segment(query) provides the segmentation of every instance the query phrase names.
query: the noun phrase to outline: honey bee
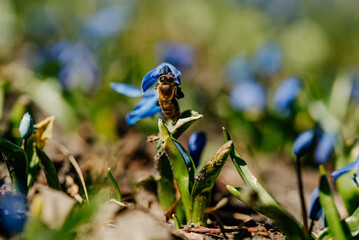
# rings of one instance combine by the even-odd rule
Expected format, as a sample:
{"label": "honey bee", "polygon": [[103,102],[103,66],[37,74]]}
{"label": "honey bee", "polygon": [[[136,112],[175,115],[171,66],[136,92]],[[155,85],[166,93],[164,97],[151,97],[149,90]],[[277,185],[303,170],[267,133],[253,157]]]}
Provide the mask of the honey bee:
{"label": "honey bee", "polygon": [[175,82],[175,78],[171,72],[167,73],[159,76],[157,86],[156,84],[156,89],[159,95],[158,104],[161,108],[162,115],[165,121],[170,120],[174,123],[178,120],[180,113],[180,108],[177,99],[185,97],[178,83]]}

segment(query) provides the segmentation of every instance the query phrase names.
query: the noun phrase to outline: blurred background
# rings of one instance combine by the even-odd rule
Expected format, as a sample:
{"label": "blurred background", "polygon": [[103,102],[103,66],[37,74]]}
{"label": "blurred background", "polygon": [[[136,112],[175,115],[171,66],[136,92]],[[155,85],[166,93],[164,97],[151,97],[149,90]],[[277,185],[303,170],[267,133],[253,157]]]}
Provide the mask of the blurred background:
{"label": "blurred background", "polygon": [[[120,156],[129,158],[152,157],[150,153],[143,155],[136,147],[143,146],[146,135],[157,134],[157,117],[146,118],[131,126],[126,123],[125,117],[136,105],[139,99],[120,95],[110,88],[110,82],[126,83],[140,88],[143,76],[162,62],[171,63],[181,71],[182,89],[186,97],[179,101],[182,110],[192,109],[204,115],[200,124],[195,124],[191,131],[204,130],[209,138],[203,160],[211,157],[222,143],[221,127],[226,126],[241,149],[246,153],[270,159],[274,156],[286,159],[292,158],[291,150],[294,139],[302,131],[315,128],[335,134],[341,142],[355,137],[359,126],[359,43],[359,16],[357,12],[359,2],[354,0],[306,1],[266,0],[184,1],[65,0],[61,1],[49,0],[0,0],[0,104],[1,134],[10,139],[19,139],[17,127],[23,113],[29,111],[37,122],[50,115],[54,115],[56,128],[55,138],[63,142],[75,154],[89,161],[94,157],[88,155],[88,149],[97,154],[96,165],[104,165],[102,161],[117,161],[118,155],[114,154],[115,149],[133,145],[133,154],[125,153]],[[309,156],[305,164],[315,165]],[[181,141],[186,142],[189,135],[185,135]],[[101,171],[92,166],[90,171]]]}

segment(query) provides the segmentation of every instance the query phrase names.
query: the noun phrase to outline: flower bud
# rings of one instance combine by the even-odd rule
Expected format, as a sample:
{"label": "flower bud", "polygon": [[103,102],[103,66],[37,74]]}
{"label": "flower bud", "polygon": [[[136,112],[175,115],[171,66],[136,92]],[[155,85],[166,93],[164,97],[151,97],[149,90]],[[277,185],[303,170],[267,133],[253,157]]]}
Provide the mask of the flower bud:
{"label": "flower bud", "polygon": [[19,128],[20,134],[22,139],[26,139],[30,137],[32,135],[34,128],[33,124],[33,120],[30,114],[28,112],[24,114],[22,119],[21,119]]}
{"label": "flower bud", "polygon": [[298,136],[295,141],[293,147],[293,152],[298,158],[301,157],[307,153],[307,152],[314,142],[315,134],[313,130],[307,130],[298,135]]}

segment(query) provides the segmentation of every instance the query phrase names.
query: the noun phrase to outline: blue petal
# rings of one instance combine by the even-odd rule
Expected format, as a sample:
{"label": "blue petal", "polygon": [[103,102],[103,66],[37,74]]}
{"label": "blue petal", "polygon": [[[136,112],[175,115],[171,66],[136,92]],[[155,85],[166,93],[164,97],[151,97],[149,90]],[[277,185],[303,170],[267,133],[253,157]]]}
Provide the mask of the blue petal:
{"label": "blue petal", "polygon": [[287,115],[291,109],[291,107],[302,87],[302,83],[301,82],[298,78],[294,77],[291,77],[286,79],[280,84],[275,93],[274,100],[274,104],[277,111],[282,114]]}
{"label": "blue petal", "polygon": [[171,72],[175,78],[175,83],[179,85],[177,86],[181,86],[180,78],[181,72],[178,70],[172,65],[168,63],[161,63],[160,65],[155,68],[155,69],[148,72],[144,77],[142,81],[141,86],[143,92],[147,91],[148,89],[154,85],[160,75],[165,74]]}
{"label": "blue petal", "polygon": [[19,127],[20,134],[22,139],[25,139],[31,136],[33,132],[34,127],[33,126],[33,120],[31,116],[27,111],[23,116],[20,122],[20,126]]}
{"label": "blue petal", "polygon": [[261,111],[265,109],[267,100],[266,93],[263,85],[253,80],[251,81],[242,81],[238,82],[233,89],[230,94],[230,103],[233,108],[241,111],[250,110],[257,110]]}
{"label": "blue petal", "polygon": [[333,171],[331,175],[332,176],[334,181],[336,180],[342,175],[347,172],[356,168],[358,168],[359,164],[359,156],[356,160],[347,166],[337,170]]}
{"label": "blue petal", "polygon": [[330,158],[333,151],[336,140],[336,134],[332,133],[325,132],[320,138],[317,145],[315,152],[315,159],[318,165],[319,164],[324,164],[329,161]]}
{"label": "blue petal", "polygon": [[204,147],[205,147],[207,140],[206,134],[203,132],[194,132],[190,137],[188,143],[189,153],[192,158],[194,163],[196,167],[199,165],[200,158]]}
{"label": "blue petal", "polygon": [[322,210],[319,199],[319,187],[316,187],[313,191],[312,193],[310,207],[309,213],[308,215],[310,219],[314,220],[318,220],[320,217],[322,213]]}
{"label": "blue petal", "polygon": [[231,82],[243,81],[252,79],[253,77],[248,59],[241,55],[239,55],[229,60],[227,64],[226,73],[228,80]]}
{"label": "blue petal", "polygon": [[158,96],[156,94],[154,90],[149,94],[145,94],[143,98],[139,101],[134,109],[126,115],[126,121],[128,125],[133,125],[137,123],[140,120],[147,117],[150,117],[156,114],[161,112],[161,108],[157,105],[157,100]]}
{"label": "blue petal", "polygon": [[173,141],[177,148],[180,152],[187,166],[188,167],[194,166],[192,164],[192,161],[190,157],[183,148],[177,141]]}
{"label": "blue petal", "polygon": [[309,149],[312,145],[314,141],[315,135],[314,131],[310,130],[309,130],[302,132],[296,139],[293,146],[293,153],[298,157],[300,157],[304,155]]}
{"label": "blue petal", "polygon": [[117,92],[126,96],[131,97],[138,97],[142,96],[142,92],[141,89],[138,88],[128,84],[121,83],[117,83],[111,82],[110,85],[111,88]]}

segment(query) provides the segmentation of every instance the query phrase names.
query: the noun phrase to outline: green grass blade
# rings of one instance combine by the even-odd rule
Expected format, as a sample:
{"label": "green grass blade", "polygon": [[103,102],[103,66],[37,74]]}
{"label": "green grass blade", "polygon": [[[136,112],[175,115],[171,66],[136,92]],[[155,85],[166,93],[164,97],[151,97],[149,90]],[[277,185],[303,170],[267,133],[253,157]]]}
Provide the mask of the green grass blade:
{"label": "green grass blade", "polygon": [[321,207],[322,207],[325,214],[325,218],[328,224],[328,227],[330,232],[334,239],[347,239],[346,237],[345,230],[340,220],[340,217],[336,207],[327,178],[325,169],[323,165],[321,165],[320,168],[321,177],[320,180],[320,187],[319,185],[320,192],[319,196]]}
{"label": "green grass blade", "polygon": [[27,156],[26,155],[22,148],[16,145],[5,139],[0,137],[0,151],[9,171],[10,175],[14,188],[15,192],[22,193],[26,194],[28,189],[27,186],[28,164]]}
{"label": "green grass blade", "polygon": [[107,170],[107,174],[113,185],[115,189],[117,197],[117,200],[120,202],[122,202],[122,197],[119,186],[118,186],[117,182],[114,178],[111,172],[111,168],[108,168]]}
{"label": "green grass blade", "polygon": [[61,189],[58,177],[57,172],[53,163],[44,152],[37,147],[36,148],[36,153],[39,159],[40,165],[42,168],[45,174],[48,184],[48,186],[52,188],[57,190],[61,190]]}
{"label": "green grass blade", "polygon": [[265,215],[266,216],[274,220],[278,227],[288,239],[293,240],[308,240],[308,237],[304,233],[302,229],[300,224],[288,213],[282,209],[276,204],[273,205],[267,202],[268,201],[263,202],[258,193],[250,189],[250,192],[233,186],[227,185],[227,189],[236,197],[254,210]]}
{"label": "green grass blade", "polygon": [[171,136],[167,128],[160,118],[158,122],[159,129],[162,139],[164,143],[162,146],[166,153],[170,163],[171,164],[174,177],[175,178],[180,192],[183,205],[186,215],[186,219],[190,219],[190,215],[189,207],[190,203],[189,182],[190,178],[188,170],[184,160],[180,152],[177,148],[173,141]]}
{"label": "green grass blade", "polygon": [[[357,239],[359,235],[359,215],[353,215],[342,220],[341,222],[344,227],[344,229],[349,231],[350,232],[346,231],[346,233],[349,239],[349,235],[350,237],[351,235],[352,239]],[[333,239],[333,238],[329,230],[329,228],[325,228],[322,232],[320,236],[319,235],[318,240],[328,240]]]}
{"label": "green grass blade", "polygon": [[222,146],[221,146],[211,160],[205,164],[198,174],[196,174],[194,183],[191,195],[191,199],[190,210],[192,213],[191,220],[196,224],[201,225],[205,225],[205,209],[207,208],[210,201],[211,193],[215,180],[219,174],[227,159],[229,155],[230,151],[232,147],[232,141],[229,141]]}

